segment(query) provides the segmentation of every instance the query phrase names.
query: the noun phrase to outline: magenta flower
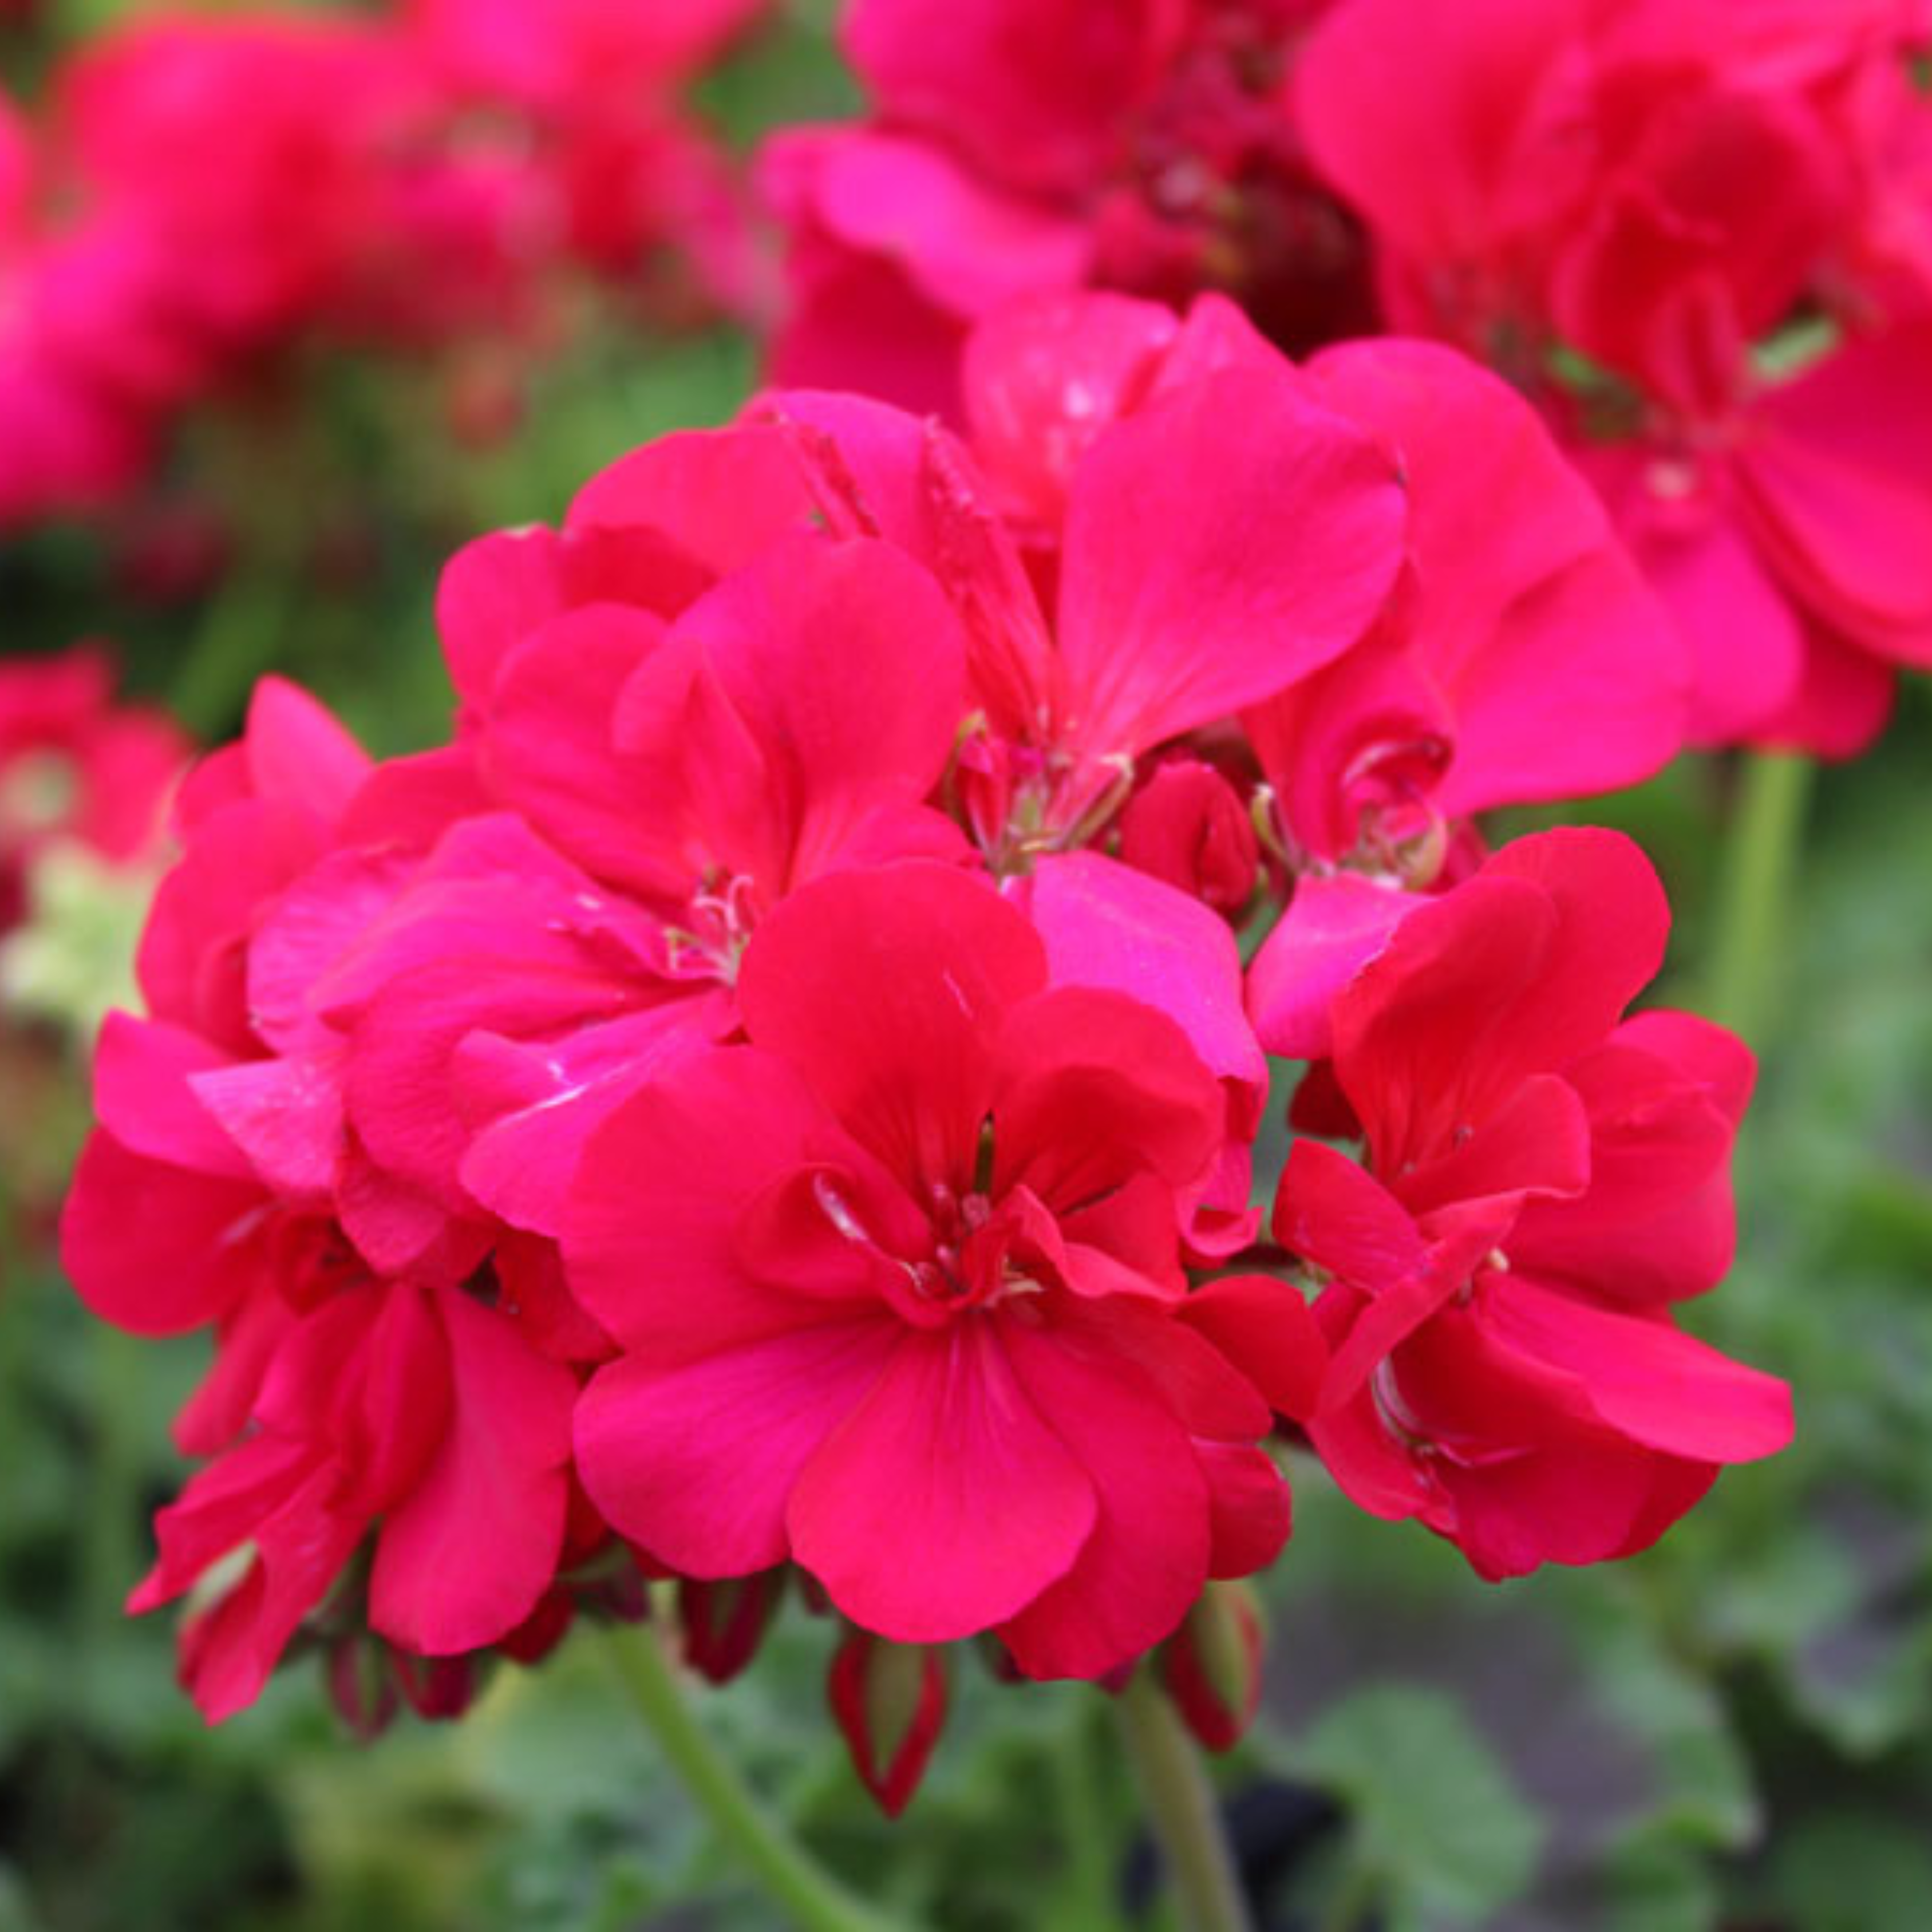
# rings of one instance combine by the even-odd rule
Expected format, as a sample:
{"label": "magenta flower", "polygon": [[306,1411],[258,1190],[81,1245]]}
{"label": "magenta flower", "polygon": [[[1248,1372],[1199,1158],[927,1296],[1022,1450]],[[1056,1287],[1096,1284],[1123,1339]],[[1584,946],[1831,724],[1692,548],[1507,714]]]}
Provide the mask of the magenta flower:
{"label": "magenta flower", "polygon": [[[1023,917],[985,886],[944,869],[913,865],[821,882],[777,910],[747,950],[739,992],[748,1042],[695,1059],[620,1106],[588,1146],[568,1210],[563,1250],[572,1285],[622,1352],[594,1378],[578,1414],[578,1458],[587,1489],[610,1520],[664,1564],[700,1577],[744,1575],[791,1557],[863,1628],[896,1642],[931,1644],[992,1629],[1030,1676],[1101,1676],[1171,1631],[1210,1574],[1241,1574],[1270,1557],[1288,1531],[1287,1496],[1252,1445],[1268,1427],[1262,1397],[1193,1327],[1180,1247],[1189,1204],[1213,1172],[1225,1118],[1216,1083],[1171,1021],[1120,994],[1049,986],[1046,952]],[[1258,1321],[1306,1324],[1299,1298],[1234,1286],[1204,1297]]]}
{"label": "magenta flower", "polygon": [[1731,1258],[1729,1146],[1754,1076],[1748,1052],[1724,1030],[1680,1013],[1619,1016],[1660,963],[1669,918],[1655,877],[1635,848],[1614,833],[1579,831],[1526,838],[1495,855],[1472,880],[1415,910],[1335,1001],[1323,1130],[1363,1135],[1366,1170],[1313,1139],[1294,1144],[1274,1210],[1277,1238],[1323,1274],[1317,1313],[1334,1353],[1308,1434],[1344,1489],[1376,1515],[1420,1517],[1491,1577],[1521,1574],[1542,1562],[1594,1563],[1646,1547],[1703,1493],[1722,1465],[1772,1454],[1790,1438],[1790,1390],[1676,1329],[1669,1303],[1713,1286]]}

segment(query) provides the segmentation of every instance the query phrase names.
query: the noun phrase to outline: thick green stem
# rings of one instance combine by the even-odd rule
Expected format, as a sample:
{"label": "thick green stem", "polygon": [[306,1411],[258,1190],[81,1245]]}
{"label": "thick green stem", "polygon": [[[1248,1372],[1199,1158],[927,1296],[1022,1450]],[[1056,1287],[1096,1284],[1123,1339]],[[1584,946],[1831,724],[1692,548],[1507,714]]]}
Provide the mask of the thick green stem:
{"label": "thick green stem", "polygon": [[1116,1702],[1121,1735],[1141,1786],[1186,1932],[1252,1932],[1252,1923],[1220,1818],[1219,1807],[1199,1753],[1150,1668],[1142,1666]]}
{"label": "thick green stem", "polygon": [[1774,995],[1788,939],[1789,912],[1813,770],[1810,760],[1790,754],[1748,754],[1726,851],[1717,910],[1718,921],[1706,1002],[1708,1013],[1755,1044],[1760,1042],[1772,1015]]}
{"label": "thick green stem", "polygon": [[768,1812],[696,1720],[686,1704],[656,1630],[647,1625],[616,1627],[608,1634],[608,1654],[634,1706],[718,1838],[799,1932],[910,1932],[902,1922],[877,1911],[823,1869]]}

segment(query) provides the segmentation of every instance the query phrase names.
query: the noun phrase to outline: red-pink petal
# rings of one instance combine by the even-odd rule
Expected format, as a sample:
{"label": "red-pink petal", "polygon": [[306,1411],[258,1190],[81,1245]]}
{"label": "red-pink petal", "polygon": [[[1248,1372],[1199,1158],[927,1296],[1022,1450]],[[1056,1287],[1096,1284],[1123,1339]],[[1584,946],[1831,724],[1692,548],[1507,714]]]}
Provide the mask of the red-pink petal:
{"label": "red-pink petal", "polygon": [[823,1583],[836,1604],[862,1627],[896,1641],[933,1643],[967,1636],[1010,1617],[1069,1570],[1092,1529],[1097,1510],[1093,1484],[1016,1378],[1004,1350],[1005,1322],[969,1316],[938,1331],[907,1330],[868,1396],[813,1455],[794,1490],[787,1514],[794,1556]]}
{"label": "red-pink petal", "polygon": [[796,1328],[667,1370],[641,1354],[626,1358],[598,1371],[578,1403],[574,1432],[580,1473],[586,1492],[612,1526],[670,1569],[710,1579],[746,1574],[784,1560],[790,1552],[785,1512],[802,1471],[830,1434],[860,1405],[885,1369],[904,1330],[898,1320],[884,1314]]}

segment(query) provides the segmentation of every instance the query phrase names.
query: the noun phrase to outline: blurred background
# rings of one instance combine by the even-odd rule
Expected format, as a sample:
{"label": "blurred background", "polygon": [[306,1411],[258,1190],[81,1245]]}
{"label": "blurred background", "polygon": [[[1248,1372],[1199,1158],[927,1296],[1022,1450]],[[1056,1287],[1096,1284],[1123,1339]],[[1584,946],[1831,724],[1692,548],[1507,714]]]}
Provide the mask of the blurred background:
{"label": "blurred background", "polygon": [[[118,1605],[148,1559],[147,1518],[179,1484],[166,1426],[199,1370],[199,1347],[140,1342],[88,1320],[61,1282],[51,1249],[62,1180],[85,1125],[86,1046],[100,1012],[118,999],[158,856],[142,838],[64,816],[64,766],[146,773],[235,729],[255,676],[278,669],[314,688],[380,754],[430,744],[447,729],[432,605],[440,562],[470,534],[556,517],[592,470],[656,434],[726,418],[748,391],[769,264],[735,164],[765,128],[848,110],[824,4],[743,8],[728,35],[602,76],[592,158],[573,152],[581,74],[535,83],[491,46],[450,49],[451,85],[429,106],[372,88],[414,160],[407,190],[423,223],[406,262],[273,261],[268,282],[231,289],[188,352],[177,310],[148,345],[140,448],[94,447],[81,426],[27,421],[12,382],[32,328],[73,327],[73,314],[22,316],[23,266],[52,246],[33,208],[151,189],[167,171],[283,168],[324,196],[347,94],[199,150],[157,105],[146,128],[108,62],[74,87],[68,70],[128,10],[111,0],[0,0],[0,80],[25,114],[60,122],[28,179],[0,146],[0,1932],[312,1932],[767,1924],[580,1646],[496,1678],[460,1726],[404,1720],[365,1745],[335,1718],[312,1663],[284,1671],[256,1708],[210,1732],[175,1688],[168,1619],[124,1620]],[[1798,1446],[1768,1465],[1738,1470],[1656,1551],[1614,1568],[1489,1588],[1424,1532],[1370,1522],[1300,1466],[1294,1544],[1267,1586],[1270,1684],[1261,1720],[1222,1767],[1236,1828],[1276,1924],[1317,1927],[1300,1901],[1330,1899],[1329,1924],[1556,1932],[1861,1932],[1932,1925],[1932,690],[1916,679],[1876,752],[1815,775],[1786,918],[1756,934],[1745,970],[1762,1080],[1739,1155],[1744,1244],[1732,1282],[1693,1324],[1797,1387]],[[907,1822],[886,1826],[853,1780],[821,1701],[829,1633],[794,1613],[752,1674],[706,1701],[708,1720],[838,1867],[934,1926],[1095,1928],[1152,1919],[1131,1794],[1088,1687],[1006,1691],[968,1670],[938,1758]],[[1678,921],[1665,1000],[1720,1008],[1744,997],[1714,937],[1738,768],[1696,757],[1636,793],[1574,813],[1640,836],[1666,874]],[[584,199],[634,141],[640,179],[679,181],[679,208]],[[77,304],[124,262],[75,263]],[[275,225],[238,188],[224,220]],[[383,11],[305,9],[380,23]]]}

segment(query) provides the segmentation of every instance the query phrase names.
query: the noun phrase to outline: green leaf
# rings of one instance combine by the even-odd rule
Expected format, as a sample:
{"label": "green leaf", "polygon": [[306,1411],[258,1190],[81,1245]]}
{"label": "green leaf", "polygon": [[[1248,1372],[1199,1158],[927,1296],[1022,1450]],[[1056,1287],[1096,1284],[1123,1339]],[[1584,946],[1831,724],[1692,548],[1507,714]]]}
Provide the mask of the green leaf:
{"label": "green leaf", "polygon": [[1784,1835],[1773,1852],[1762,1887],[1761,1908],[1804,1932],[1877,1932],[1877,1928],[1922,1927],[1932,1922],[1932,1850],[1922,1829],[1865,1813],[1834,1812],[1807,1821]]}
{"label": "green leaf", "polygon": [[1305,1774],[1341,1797],[1352,1813],[1354,1859],[1378,1876],[1387,1904],[1401,1920],[1422,1924],[1483,1923],[1526,1888],[1534,1874],[1544,1827],[1454,1699],[1427,1688],[1390,1683],[1360,1691],[1331,1708],[1316,1725],[1300,1753]]}

